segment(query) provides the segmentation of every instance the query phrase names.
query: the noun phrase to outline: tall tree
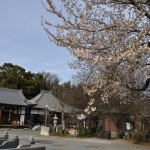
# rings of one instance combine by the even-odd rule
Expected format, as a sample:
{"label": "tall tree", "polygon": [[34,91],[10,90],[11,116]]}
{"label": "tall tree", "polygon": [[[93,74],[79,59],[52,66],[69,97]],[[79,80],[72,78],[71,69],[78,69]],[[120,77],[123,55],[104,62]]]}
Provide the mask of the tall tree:
{"label": "tall tree", "polygon": [[65,47],[76,57],[76,61],[70,65],[76,69],[80,69],[84,77],[86,76],[85,85],[85,89],[91,97],[99,88],[103,88],[103,97],[107,97],[108,93],[110,96],[111,90],[109,94],[108,91],[109,86],[114,87],[117,89],[121,86],[137,89],[142,89],[143,85],[147,79],[149,75],[149,67],[145,64],[149,64],[150,56],[150,40],[150,4],[149,0],[79,0],[60,0],[61,7],[56,1],[52,0],[47,0],[48,5],[44,5],[47,10],[50,14],[55,16],[58,20],[57,22],[52,20],[48,21],[43,19],[42,24],[49,37],[51,41],[55,43],[56,45]]}
{"label": "tall tree", "polygon": [[6,87],[18,89],[22,87],[24,83],[23,78],[24,78],[25,70],[25,69],[19,66],[11,64],[12,63],[5,63],[1,66],[0,67],[0,86],[4,86]]}
{"label": "tall tree", "polygon": [[44,78],[42,74],[37,73],[37,74],[25,71],[25,69],[17,65],[14,65],[10,63],[5,63],[1,66],[0,67],[0,86],[3,87],[15,89],[23,89],[23,91],[26,97],[29,99],[35,96],[39,93],[41,89],[47,89],[47,87],[44,81]]}

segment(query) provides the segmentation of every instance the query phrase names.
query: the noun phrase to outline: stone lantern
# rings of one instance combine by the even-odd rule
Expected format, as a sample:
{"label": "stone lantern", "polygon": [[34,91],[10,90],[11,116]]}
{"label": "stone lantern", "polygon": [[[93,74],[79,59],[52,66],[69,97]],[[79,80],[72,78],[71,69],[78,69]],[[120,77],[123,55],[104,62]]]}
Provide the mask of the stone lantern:
{"label": "stone lantern", "polygon": [[57,132],[57,122],[58,118],[56,114],[55,115],[53,118],[54,130],[54,132]]}

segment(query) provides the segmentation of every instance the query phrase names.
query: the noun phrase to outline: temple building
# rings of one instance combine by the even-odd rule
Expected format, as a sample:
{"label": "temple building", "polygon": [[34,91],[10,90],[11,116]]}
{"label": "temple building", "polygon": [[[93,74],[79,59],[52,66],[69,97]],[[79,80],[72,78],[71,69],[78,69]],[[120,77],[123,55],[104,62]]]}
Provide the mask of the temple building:
{"label": "temple building", "polygon": [[53,124],[53,118],[55,114],[59,117],[58,123],[61,123],[61,119],[63,112],[65,115],[65,119],[69,121],[69,116],[70,118],[74,118],[73,116],[75,115],[76,118],[76,112],[79,110],[75,108],[64,103],[58,99],[53,95],[51,91],[41,90],[41,91],[37,96],[30,100],[35,105],[31,110],[31,114],[33,117],[33,122],[36,123],[42,123],[45,121],[45,117],[47,117],[47,123],[49,124]]}
{"label": "temple building", "polygon": [[45,116],[47,119],[46,123],[49,124],[53,124],[53,119],[54,115],[57,115],[59,119],[58,121],[60,121],[57,123],[61,123],[62,114],[64,118],[67,116],[67,119],[72,118],[73,116],[78,110],[71,106],[67,105],[61,101],[56,98],[52,93],[53,92],[49,91],[41,90],[41,91],[37,96],[30,100],[26,99],[22,91],[22,90],[11,89],[5,88],[0,88],[0,126],[12,126],[16,127],[23,126],[29,126],[32,124],[45,124]]}
{"label": "temple building", "polygon": [[27,125],[29,123],[30,117],[30,112],[31,108],[34,104],[25,98],[22,92],[22,90],[17,90],[5,88],[0,88],[0,125],[11,125],[15,126],[20,125]]}

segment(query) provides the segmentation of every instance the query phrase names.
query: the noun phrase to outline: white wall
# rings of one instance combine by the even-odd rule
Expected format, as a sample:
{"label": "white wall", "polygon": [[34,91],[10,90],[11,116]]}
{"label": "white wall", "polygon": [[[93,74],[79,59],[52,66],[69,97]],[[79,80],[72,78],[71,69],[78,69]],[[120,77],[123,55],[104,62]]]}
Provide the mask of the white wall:
{"label": "white wall", "polygon": [[45,114],[45,110],[43,109],[37,110],[39,109],[31,109],[31,115],[34,114],[44,115]]}

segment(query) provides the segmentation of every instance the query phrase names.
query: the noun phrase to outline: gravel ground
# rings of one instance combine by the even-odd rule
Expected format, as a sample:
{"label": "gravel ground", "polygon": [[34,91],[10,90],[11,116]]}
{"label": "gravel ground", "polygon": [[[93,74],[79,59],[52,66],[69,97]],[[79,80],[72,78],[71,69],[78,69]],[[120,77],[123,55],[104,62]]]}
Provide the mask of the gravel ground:
{"label": "gravel ground", "polygon": [[13,138],[16,135],[18,135],[20,140],[20,144],[29,144],[29,139],[32,135],[35,139],[36,145],[39,146],[45,146],[46,148],[46,150],[150,150],[150,147],[144,147],[139,145],[131,144],[127,143],[122,140],[108,140],[93,138],[67,138],[52,136],[44,136],[40,135],[40,131],[34,131],[27,129],[10,129],[12,130],[4,129],[0,129],[0,136],[3,136],[4,131],[6,131],[7,130],[9,135],[9,139]]}

